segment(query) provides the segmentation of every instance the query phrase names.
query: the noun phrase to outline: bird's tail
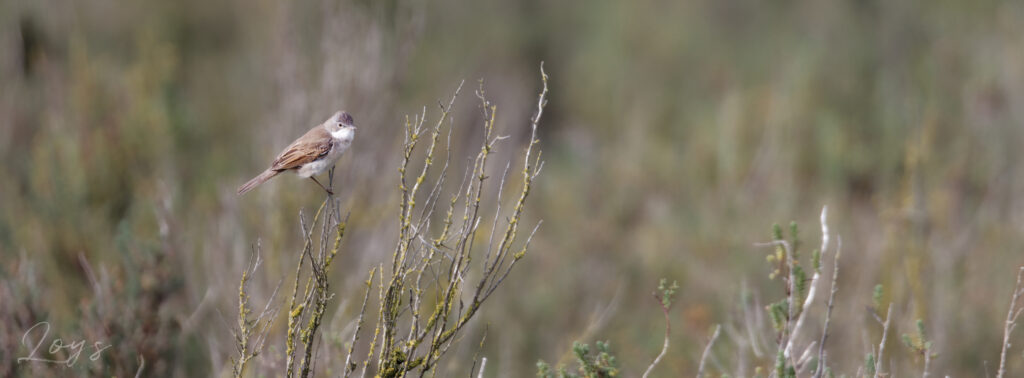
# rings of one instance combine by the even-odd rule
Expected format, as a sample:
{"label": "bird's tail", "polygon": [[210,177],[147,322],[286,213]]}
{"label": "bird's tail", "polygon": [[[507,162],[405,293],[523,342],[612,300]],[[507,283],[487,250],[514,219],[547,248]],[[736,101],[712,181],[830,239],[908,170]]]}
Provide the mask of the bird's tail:
{"label": "bird's tail", "polygon": [[278,171],[268,169],[259,175],[255,177],[246,183],[242,185],[238,188],[238,195],[242,195],[277,175],[280,172]]}

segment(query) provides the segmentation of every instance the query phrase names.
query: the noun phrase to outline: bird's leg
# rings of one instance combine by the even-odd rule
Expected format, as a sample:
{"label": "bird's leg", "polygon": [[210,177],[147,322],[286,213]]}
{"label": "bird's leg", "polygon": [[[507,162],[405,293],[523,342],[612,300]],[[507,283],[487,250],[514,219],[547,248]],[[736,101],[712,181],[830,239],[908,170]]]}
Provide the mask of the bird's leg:
{"label": "bird's leg", "polygon": [[333,186],[335,169],[335,165],[332,165],[329,171],[328,179],[329,181],[328,186],[331,191],[333,191]]}
{"label": "bird's leg", "polygon": [[316,183],[323,189],[327,192],[328,195],[333,195],[333,192],[329,189],[321,184],[314,176],[310,176],[310,180],[311,179]]}

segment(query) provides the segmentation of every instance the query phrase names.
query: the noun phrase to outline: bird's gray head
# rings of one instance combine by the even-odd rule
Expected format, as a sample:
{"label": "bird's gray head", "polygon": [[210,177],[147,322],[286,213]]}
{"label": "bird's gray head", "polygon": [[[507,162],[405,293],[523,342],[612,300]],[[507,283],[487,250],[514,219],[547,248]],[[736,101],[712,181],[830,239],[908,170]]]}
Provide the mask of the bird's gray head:
{"label": "bird's gray head", "polygon": [[344,111],[337,111],[332,117],[325,121],[325,125],[329,130],[333,130],[343,128],[350,128],[355,129],[354,121],[351,115]]}

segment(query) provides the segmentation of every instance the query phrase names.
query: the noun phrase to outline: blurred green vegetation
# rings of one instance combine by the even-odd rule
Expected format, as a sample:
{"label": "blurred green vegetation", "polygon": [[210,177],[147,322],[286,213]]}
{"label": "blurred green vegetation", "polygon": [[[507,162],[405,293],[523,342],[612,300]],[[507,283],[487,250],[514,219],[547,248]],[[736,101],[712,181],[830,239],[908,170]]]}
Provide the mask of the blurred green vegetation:
{"label": "blurred green vegetation", "polygon": [[[526,217],[545,220],[529,254],[489,304],[442,369],[466,371],[487,323],[488,376],[532,375],[537,359],[568,364],[574,342],[610,341],[624,376],[638,375],[660,350],[664,331],[659,304],[647,294],[658,276],[681,283],[673,311],[672,348],[655,373],[671,377],[694,373],[710,326],[726,324],[708,372],[734,374],[772,366],[773,348],[758,356],[738,341],[746,308],[757,311],[782,296],[755,242],[770,240],[769,225],[793,220],[815,226],[821,205],[829,204],[832,230],[843,237],[844,257],[829,357],[835,371],[855,373],[878,334],[867,312],[873,287],[881,282],[894,309],[894,334],[915,333],[918,318],[926,324],[934,374],[975,377],[997,362],[1005,313],[1024,238],[1024,167],[1019,164],[1024,135],[1024,4],[998,1],[621,1],[418,2],[390,1],[40,1],[16,0],[0,3],[0,320],[0,375],[28,375],[62,368],[14,362],[27,351],[19,339],[36,321],[50,321],[55,335],[113,344],[103,363],[80,359],[75,372],[133,375],[141,356],[153,376],[225,375],[233,349],[229,326],[239,277],[257,237],[266,252],[266,269],[252,282],[264,297],[291,272],[290,259],[302,244],[296,215],[321,201],[319,187],[290,177],[277,178],[243,198],[234,195],[236,186],[261,171],[284,145],[340,107],[353,113],[359,128],[355,145],[339,164],[335,180],[350,216],[346,251],[331,279],[338,295],[326,318],[323,359],[338,354],[368,270],[388,258],[394,235],[398,152],[404,116],[435,107],[462,80],[484,79],[489,96],[498,106],[500,132],[512,136],[498,153],[515,157],[536,99],[538,62],[543,60],[551,77],[551,98],[541,132],[546,163]],[[456,107],[456,145],[475,146],[480,120],[475,97],[464,95]],[[894,375],[918,374],[923,361],[891,337]],[[282,365],[270,351],[260,366],[270,372]],[[1024,360],[1012,352],[1009,371],[1024,372]],[[815,227],[804,227],[808,243],[819,237]]]}

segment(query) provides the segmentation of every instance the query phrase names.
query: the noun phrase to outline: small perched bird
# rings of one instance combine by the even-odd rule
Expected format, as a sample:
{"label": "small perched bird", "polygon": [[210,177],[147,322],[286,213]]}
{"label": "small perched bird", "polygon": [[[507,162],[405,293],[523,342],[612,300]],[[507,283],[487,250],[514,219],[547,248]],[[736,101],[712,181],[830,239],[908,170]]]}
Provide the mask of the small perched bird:
{"label": "small perched bird", "polygon": [[238,194],[241,195],[281,173],[288,170],[295,170],[298,175],[303,178],[310,178],[330,195],[334,195],[332,191],[321,184],[314,176],[321,173],[334,164],[349,147],[354,137],[355,127],[352,117],[347,112],[339,111],[321,124],[312,128],[304,135],[293,142],[279,154],[268,169],[238,188]]}

